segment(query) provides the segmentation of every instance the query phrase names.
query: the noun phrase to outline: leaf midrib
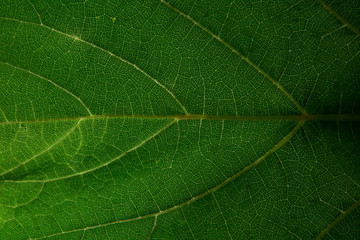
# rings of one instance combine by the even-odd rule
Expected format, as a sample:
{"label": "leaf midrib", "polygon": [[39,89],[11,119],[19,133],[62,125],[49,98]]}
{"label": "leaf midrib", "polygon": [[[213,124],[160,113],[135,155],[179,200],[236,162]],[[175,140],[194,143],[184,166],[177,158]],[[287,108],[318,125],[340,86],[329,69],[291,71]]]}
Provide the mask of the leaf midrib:
{"label": "leaf midrib", "polygon": [[184,120],[207,120],[230,121],[306,121],[360,121],[360,114],[312,114],[290,115],[244,115],[240,116],[232,115],[216,115],[198,114],[176,115],[125,115],[127,114],[115,115],[110,114],[108,115],[100,115],[68,117],[60,118],[53,118],[41,119],[12,121],[0,122],[0,125],[21,124],[31,124],[61,121],[89,120],[104,119],[117,119],[115,118],[124,119],[128,118],[131,119],[159,119],[157,120],[172,119],[177,121]]}

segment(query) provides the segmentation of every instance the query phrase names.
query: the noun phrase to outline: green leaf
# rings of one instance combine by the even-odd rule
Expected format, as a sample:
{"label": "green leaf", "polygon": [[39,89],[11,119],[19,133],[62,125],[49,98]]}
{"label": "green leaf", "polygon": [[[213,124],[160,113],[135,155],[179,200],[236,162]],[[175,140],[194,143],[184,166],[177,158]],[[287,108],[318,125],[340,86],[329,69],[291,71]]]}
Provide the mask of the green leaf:
{"label": "green leaf", "polygon": [[355,0],[251,1],[181,1],[71,0],[53,1],[31,0],[0,0],[0,239],[321,239],[360,239],[360,233],[360,67],[360,2]]}

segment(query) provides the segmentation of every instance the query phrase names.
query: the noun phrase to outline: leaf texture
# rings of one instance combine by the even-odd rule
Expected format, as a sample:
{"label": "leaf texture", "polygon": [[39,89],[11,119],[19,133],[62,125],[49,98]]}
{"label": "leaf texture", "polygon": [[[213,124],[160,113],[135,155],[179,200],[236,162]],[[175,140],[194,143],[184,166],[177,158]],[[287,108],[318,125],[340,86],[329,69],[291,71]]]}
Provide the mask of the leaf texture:
{"label": "leaf texture", "polygon": [[305,0],[301,1],[151,1],[109,1],[79,0],[48,1],[36,0],[0,0],[0,239],[351,239],[360,239],[360,227],[360,127],[360,5],[358,1]]}

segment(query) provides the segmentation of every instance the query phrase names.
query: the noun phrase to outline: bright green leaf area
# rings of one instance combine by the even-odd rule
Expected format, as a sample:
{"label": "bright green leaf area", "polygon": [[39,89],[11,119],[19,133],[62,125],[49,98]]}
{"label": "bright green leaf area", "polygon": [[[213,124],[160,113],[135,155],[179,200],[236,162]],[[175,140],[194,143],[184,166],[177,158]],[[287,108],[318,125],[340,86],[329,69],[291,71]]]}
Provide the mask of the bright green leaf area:
{"label": "bright green leaf area", "polygon": [[356,0],[320,0],[285,1],[224,0],[144,0],[138,1],[116,0],[0,0],[0,239],[273,239],[360,239],[360,2]]}

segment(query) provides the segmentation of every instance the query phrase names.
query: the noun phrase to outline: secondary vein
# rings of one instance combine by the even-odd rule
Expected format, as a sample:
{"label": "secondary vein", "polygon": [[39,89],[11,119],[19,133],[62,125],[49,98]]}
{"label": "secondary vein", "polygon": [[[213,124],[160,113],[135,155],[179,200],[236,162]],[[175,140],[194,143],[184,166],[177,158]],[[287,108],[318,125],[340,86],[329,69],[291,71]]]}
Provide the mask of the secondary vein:
{"label": "secondary vein", "polygon": [[35,239],[40,239],[60,235],[66,233],[81,231],[103,227],[120,223],[129,222],[152,217],[156,217],[160,215],[175,211],[182,208],[215,192],[236,179],[247,172],[255,167],[266,159],[270,155],[276,151],[288,142],[296,133],[303,125],[306,122],[301,121],[281,140],[272,148],[262,156],[249,165],[244,168],[218,185],[201,194],[190,199],[178,205],[171,207],[167,209],[141,216],[127,219],[119,220],[108,223],[76,229],[71,231],[67,231],[54,234],[50,236],[46,236],[38,238],[32,238]]}
{"label": "secondary vein", "polygon": [[45,77],[31,71],[27,69],[22,68],[9,63],[0,61],[1,64],[4,64],[14,68],[28,73],[42,79],[47,81],[51,83],[51,84],[65,92],[75,98],[81,103],[88,113],[90,117],[91,116],[93,115],[91,111],[90,110],[80,98],[68,90],[61,86],[57,84],[48,78]]}
{"label": "secondary vein", "polygon": [[360,30],[358,29],[347,21],[347,20],[340,15],[327,4],[322,0],[318,0],[323,7],[327,10],[340,21],[352,31],[358,35],[359,37],[360,35]]}
{"label": "secondary vein", "polygon": [[[9,180],[12,182],[28,182],[26,183],[33,182],[52,182],[65,179],[71,178],[77,176],[83,175],[94,171],[109,165],[109,164],[120,159],[127,154],[134,151],[142,146],[163,132],[176,122],[178,120],[174,120],[164,126],[152,135],[130,149],[126,151],[125,151],[118,156],[98,166],[79,172],[77,172],[73,174],[55,178],[43,180],[37,180],[13,181]],[[60,142],[67,137],[70,133],[74,131],[79,124],[81,120],[68,132],[68,133],[51,146],[42,152],[22,163],[22,164],[15,167],[9,170],[8,170],[4,173],[0,174],[0,176],[4,176],[6,173],[10,172],[40,155],[49,150]]]}
{"label": "secondary vein", "polygon": [[277,81],[257,65],[247,57],[241,53],[236,49],[229,44],[223,39],[218,35],[215,34],[195,20],[187,14],[176,8],[172,5],[164,0],[161,0],[161,2],[182,16],[186,18],[206,32],[210,35],[228,48],[233,52],[239,56],[246,62],[250,65],[260,73],[267,78],[285,94],[296,106],[301,112],[301,113],[306,114],[305,110],[295,98]]}
{"label": "secondary vein", "polygon": [[20,164],[10,169],[6,170],[6,171],[1,173],[0,176],[3,176],[10,172],[11,172],[19,167],[24,165],[30,161],[45,153],[49,151],[54,147],[60,143],[65,139],[73,132],[74,132],[77,127],[78,127],[82,120],[81,118],[70,130],[55,142],[51,145],[49,146],[44,150],[38,153],[32,157],[28,159],[27,159]]}
{"label": "secondary vein", "polygon": [[351,206],[345,211],[342,213],[329,225],[320,233],[316,239],[317,240],[319,240],[323,238],[331,229],[335,227],[336,224],[342,220],[349,214],[359,206],[360,206],[360,199],[359,199]]}
{"label": "secondary vein", "polygon": [[158,85],[162,88],[169,94],[170,94],[179,105],[186,115],[188,112],[185,107],[182,103],[175,95],[173,92],[160,82],[149,74],[147,73],[135,64],[111,52],[107,50],[92,43],[75,36],[66,33],[59,30],[43,24],[34,23],[32,22],[28,22],[12,18],[0,17],[0,19],[15,21],[26,24],[40,26],[70,38],[74,40],[79,41],[83,43],[93,47],[110,55],[133,67],[149,78]]}

